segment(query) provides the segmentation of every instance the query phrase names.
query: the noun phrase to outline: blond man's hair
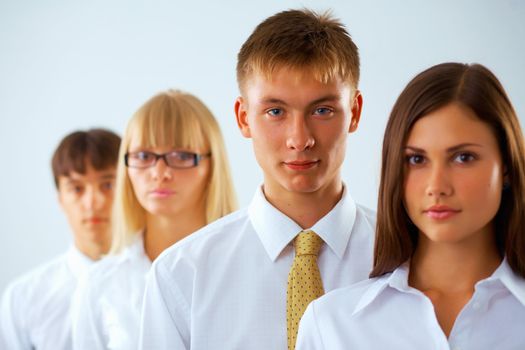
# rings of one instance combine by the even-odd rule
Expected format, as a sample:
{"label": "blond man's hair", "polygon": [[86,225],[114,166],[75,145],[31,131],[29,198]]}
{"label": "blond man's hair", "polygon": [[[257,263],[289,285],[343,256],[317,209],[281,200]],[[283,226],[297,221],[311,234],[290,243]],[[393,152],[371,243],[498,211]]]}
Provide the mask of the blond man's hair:
{"label": "blond man's hair", "polygon": [[308,70],[308,74],[312,74],[318,81],[325,83],[339,77],[353,88],[357,89],[360,67],[358,49],[342,23],[333,17],[329,11],[321,14],[315,13],[309,9],[283,11],[268,18],[259,24],[238,52],[237,77],[239,88],[242,94],[247,79],[255,74],[261,74],[268,78],[278,69],[284,67],[302,70]]}
{"label": "blond man's hair", "polygon": [[224,143],[219,125],[210,110],[197,98],[190,94],[175,90],[168,91],[157,94],[140,107],[129,122],[123,138],[119,152],[119,160],[117,168],[116,185],[113,213],[113,240],[110,253],[116,254],[133,242],[139,232],[145,228],[146,222],[146,212],[136,197],[124,161],[124,156],[128,152],[132,139],[146,148],[170,146],[176,149],[184,149],[205,151],[209,150],[211,163],[208,184],[205,191],[206,215],[207,224],[237,209],[237,202]]}

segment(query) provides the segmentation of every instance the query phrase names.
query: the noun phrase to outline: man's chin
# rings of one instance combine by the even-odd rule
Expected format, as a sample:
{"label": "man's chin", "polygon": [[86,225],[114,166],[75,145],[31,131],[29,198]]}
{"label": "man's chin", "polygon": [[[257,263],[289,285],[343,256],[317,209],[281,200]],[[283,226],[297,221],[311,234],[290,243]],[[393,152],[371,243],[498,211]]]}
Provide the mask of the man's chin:
{"label": "man's chin", "polygon": [[306,178],[303,176],[299,177],[295,177],[284,186],[286,190],[293,193],[302,194],[309,194],[317,192],[321,187],[320,182],[315,179]]}
{"label": "man's chin", "polygon": [[96,227],[90,227],[83,230],[81,234],[84,239],[86,239],[96,241],[104,240],[105,238],[110,236],[110,232],[108,228],[108,227],[107,223],[106,225],[99,225]]}

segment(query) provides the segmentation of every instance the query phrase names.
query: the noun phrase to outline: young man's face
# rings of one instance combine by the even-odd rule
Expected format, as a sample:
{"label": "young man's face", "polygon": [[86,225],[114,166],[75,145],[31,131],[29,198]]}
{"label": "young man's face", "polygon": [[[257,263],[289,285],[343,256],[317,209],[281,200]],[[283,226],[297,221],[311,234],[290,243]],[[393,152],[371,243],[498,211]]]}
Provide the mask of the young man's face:
{"label": "young man's face", "polygon": [[285,191],[299,193],[311,193],[333,186],[340,186],[340,168],[344,159],[347,134],[356,130],[359,120],[362,102],[362,96],[339,78],[325,84],[314,79],[311,74],[295,69],[281,68],[272,75],[272,79],[267,79],[264,75],[256,74],[245,83],[243,96],[237,99],[235,109],[238,124],[243,135],[252,139],[256,158],[264,173],[264,188],[266,194],[278,195]]}
{"label": "young man's face", "polygon": [[75,244],[82,251],[84,246],[95,244],[107,250],[111,242],[111,231],[110,224],[111,210],[113,199],[113,192],[115,177],[115,168],[110,168],[103,170],[95,170],[88,164],[85,174],[72,172],[67,176],[59,176],[58,181],[58,194],[60,204],[67,218],[74,235]]}

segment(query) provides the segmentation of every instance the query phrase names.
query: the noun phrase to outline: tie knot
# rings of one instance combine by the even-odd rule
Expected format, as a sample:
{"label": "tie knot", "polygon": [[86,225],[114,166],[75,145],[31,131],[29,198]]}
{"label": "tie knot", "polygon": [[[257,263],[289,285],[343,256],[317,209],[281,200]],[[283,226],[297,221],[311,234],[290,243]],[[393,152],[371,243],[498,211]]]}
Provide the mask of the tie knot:
{"label": "tie knot", "polygon": [[317,256],[322,245],[323,241],[315,232],[310,230],[306,231],[301,231],[296,237],[294,242],[295,246],[296,256],[305,255],[313,255]]}

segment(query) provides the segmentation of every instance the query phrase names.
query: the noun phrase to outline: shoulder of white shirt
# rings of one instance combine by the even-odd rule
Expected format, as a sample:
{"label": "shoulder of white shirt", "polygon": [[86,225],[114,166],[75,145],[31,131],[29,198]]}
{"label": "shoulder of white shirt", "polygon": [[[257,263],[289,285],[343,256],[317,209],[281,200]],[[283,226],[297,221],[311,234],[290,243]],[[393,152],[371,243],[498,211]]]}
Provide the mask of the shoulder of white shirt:
{"label": "shoulder of white shirt", "polygon": [[375,226],[376,220],[376,211],[369,208],[363,205],[356,202],[356,207],[358,212],[363,215],[366,220],[374,224]]}
{"label": "shoulder of white shirt", "polygon": [[67,253],[64,253],[26,272],[12,281],[6,288],[5,293],[26,294],[34,289],[38,289],[40,285],[45,285],[51,283],[53,275],[54,275],[61,270],[68,271],[67,262]]}
{"label": "shoulder of white shirt", "polygon": [[165,260],[169,259],[179,252],[189,252],[193,246],[200,246],[201,244],[205,244],[216,239],[222,239],[224,235],[237,234],[240,228],[241,227],[231,228],[232,225],[236,225],[241,221],[248,220],[248,208],[243,208],[224,216],[194,232],[165,250],[154,260],[154,265]]}
{"label": "shoulder of white shirt", "polygon": [[[187,255],[192,246],[198,246],[211,243],[216,239],[223,239],[224,235],[237,234],[242,227],[231,228],[232,225],[238,225],[240,222],[249,220],[249,207],[245,207],[224,216],[196,231],[168,248],[155,259],[154,265],[163,263],[173,258],[178,254],[182,254]],[[356,207],[360,217],[374,227],[376,220],[376,215],[375,211],[365,206],[356,203]]]}
{"label": "shoulder of white shirt", "polygon": [[[145,253],[144,253],[142,233],[138,233],[136,239],[120,253],[113,255],[108,255],[97,261],[91,266],[83,282],[87,283],[91,286],[95,286],[103,284],[105,282],[111,281],[115,276],[126,272],[130,269],[133,269],[138,259],[144,258]],[[126,265],[131,265],[127,270]]]}

